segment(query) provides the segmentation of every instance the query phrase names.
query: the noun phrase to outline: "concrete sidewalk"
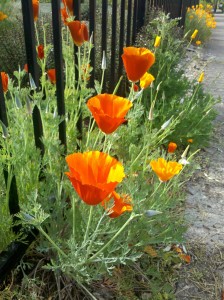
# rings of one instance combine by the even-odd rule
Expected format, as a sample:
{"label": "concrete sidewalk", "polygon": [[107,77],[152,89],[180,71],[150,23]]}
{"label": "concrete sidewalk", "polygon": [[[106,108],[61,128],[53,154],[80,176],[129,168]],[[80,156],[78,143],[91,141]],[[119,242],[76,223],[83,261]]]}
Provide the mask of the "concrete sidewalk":
{"label": "concrete sidewalk", "polygon": [[211,38],[209,42],[202,51],[202,60],[207,60],[208,64],[204,67],[205,79],[203,83],[204,89],[215,97],[221,97],[221,103],[217,104],[218,115],[214,123],[215,128],[209,147],[202,150],[199,156],[203,166],[196,173],[188,185],[187,189],[186,214],[186,219],[190,224],[186,235],[187,243],[189,247],[192,261],[189,265],[184,268],[180,274],[181,278],[177,285],[176,299],[181,300],[197,299],[206,300],[219,300],[223,299],[224,292],[224,14],[216,14],[217,28],[213,30]]}
{"label": "concrete sidewalk", "polygon": [[209,42],[203,51],[205,55],[211,55],[213,59],[211,63],[207,66],[205,76],[205,83],[204,85],[206,90],[211,93],[216,97],[220,96],[224,102],[224,14],[216,14],[215,17],[217,23],[217,27],[213,30],[211,38]]}

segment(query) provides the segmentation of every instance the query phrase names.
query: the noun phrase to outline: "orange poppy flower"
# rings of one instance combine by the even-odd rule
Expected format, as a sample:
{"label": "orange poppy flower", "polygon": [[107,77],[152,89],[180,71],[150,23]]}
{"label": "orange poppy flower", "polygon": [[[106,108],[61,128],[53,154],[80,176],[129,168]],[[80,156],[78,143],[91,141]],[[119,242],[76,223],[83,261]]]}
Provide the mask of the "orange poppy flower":
{"label": "orange poppy flower", "polygon": [[0,12],[0,21],[2,21],[8,17],[8,16],[1,11]]}
{"label": "orange poppy flower", "polygon": [[1,76],[2,83],[2,87],[4,92],[7,92],[8,88],[8,75],[4,72],[0,72]]}
{"label": "orange poppy flower", "polygon": [[189,143],[193,143],[193,139],[188,139],[187,142]]}
{"label": "orange poppy flower", "polygon": [[135,92],[138,92],[139,90],[139,88],[137,84],[134,84],[133,88]]}
{"label": "orange poppy flower", "polygon": [[62,20],[66,26],[67,24],[68,26],[68,21],[66,20],[70,17],[69,16],[67,12],[66,7],[62,8],[61,11]]}
{"label": "orange poppy flower", "polygon": [[122,164],[112,157],[105,153],[97,151],[89,151],[91,152],[79,153],[75,153],[67,156],[66,159],[70,171],[65,173],[68,177],[77,193],[83,201],[89,205],[97,205],[109,196],[113,191],[119,182],[121,182],[125,176],[124,171]]}
{"label": "orange poppy flower", "polygon": [[164,158],[159,158],[157,162],[156,160],[150,162],[150,166],[151,166],[153,171],[156,173],[160,180],[164,182],[169,180],[174,176],[178,174],[182,168],[182,165],[179,163],[171,161],[167,162]]}
{"label": "orange poppy flower", "polygon": [[43,59],[44,57],[44,46],[42,45],[38,45],[37,50],[38,55],[39,59]]}
{"label": "orange poppy flower", "polygon": [[148,87],[155,79],[153,75],[149,73],[146,72],[140,79],[140,85],[142,89],[144,89]]}
{"label": "orange poppy flower", "polygon": [[73,0],[65,0],[65,3],[64,3],[67,7],[71,15],[73,15]]}
{"label": "orange poppy flower", "polygon": [[[102,204],[106,210],[107,208],[109,213],[108,215],[110,218],[114,218],[118,217],[124,213],[125,211],[129,211],[129,212],[133,210],[133,206],[130,203],[130,198],[128,195],[124,195],[122,198],[118,193],[117,194],[114,190],[109,197],[105,200],[102,203]],[[112,207],[108,209],[107,204],[113,197],[114,202]]]}
{"label": "orange poppy flower", "polygon": [[155,61],[155,57],[153,53],[149,50],[145,48],[127,47],[123,49],[124,51],[122,58],[127,75],[129,80],[133,82],[137,82],[147,71],[154,63]]}
{"label": "orange poppy flower", "polygon": [[28,65],[27,62],[24,66],[24,71],[28,73]]}
{"label": "orange poppy flower", "polygon": [[109,94],[100,94],[94,97],[93,97],[88,100],[87,105],[93,116],[98,126],[104,133],[109,134],[115,131],[120,125],[126,121],[124,118],[128,111],[132,107],[132,103],[127,99],[115,95]]}
{"label": "orange poppy flower", "polygon": [[88,41],[88,31],[87,27],[85,23],[81,23],[80,21],[76,20],[77,21],[72,21],[67,24],[71,33],[74,43],[77,46],[82,46],[82,44],[86,41]]}
{"label": "orange poppy flower", "polygon": [[177,144],[173,142],[170,142],[168,146],[168,153],[174,153],[177,147]]}
{"label": "orange poppy flower", "polygon": [[39,13],[39,0],[32,0],[33,9],[33,13],[34,21],[37,21]]}
{"label": "orange poppy flower", "polygon": [[49,69],[47,72],[48,78],[52,84],[55,84],[56,82],[56,70],[54,69]]}

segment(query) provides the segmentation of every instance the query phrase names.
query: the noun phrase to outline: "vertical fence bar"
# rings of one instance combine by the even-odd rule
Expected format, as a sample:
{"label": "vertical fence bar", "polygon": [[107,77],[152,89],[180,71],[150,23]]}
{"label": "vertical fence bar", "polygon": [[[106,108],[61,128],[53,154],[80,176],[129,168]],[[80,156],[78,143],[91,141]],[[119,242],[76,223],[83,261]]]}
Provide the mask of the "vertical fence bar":
{"label": "vertical fence bar", "polygon": [[31,74],[38,89],[39,85],[39,74],[38,69],[35,42],[34,22],[33,13],[32,0],[21,0],[22,8],[23,21],[24,33],[25,43],[27,62],[28,66],[28,70]]}
{"label": "vertical fence bar", "polygon": [[127,33],[126,42],[126,46],[130,46],[131,42],[131,28],[132,12],[132,0],[128,0],[128,6],[127,21]]}
{"label": "vertical fence bar", "polygon": [[[17,190],[16,179],[14,174],[12,177],[10,183],[8,179],[9,179],[8,175],[9,175],[7,170],[3,170],[6,187],[9,183],[10,185],[9,192],[9,197],[8,201],[9,211],[12,216],[20,211],[19,204],[19,200]],[[4,94],[2,84],[1,74],[0,76],[0,118],[1,122],[5,125],[6,129],[8,126],[8,122],[6,108]],[[20,226],[13,226],[13,231],[17,233],[20,227]]]}
{"label": "vertical fence bar", "polygon": [[[52,7],[52,19],[53,33],[54,55],[55,62],[56,76],[56,85],[57,105],[58,115],[64,118],[65,114],[64,89],[63,68],[62,46],[61,29],[60,3],[60,0],[53,0],[51,1]],[[59,125],[59,139],[64,146],[65,148],[65,153],[66,151],[66,123],[64,119]]]}
{"label": "vertical fence bar", "polygon": [[[96,0],[89,0],[89,33],[91,37],[92,35],[92,40],[93,44],[95,43],[95,39],[96,17]],[[91,65],[93,69],[91,73],[90,82],[90,86],[93,87],[94,87],[95,73],[95,48],[94,46],[91,50],[91,51],[90,57]]]}
{"label": "vertical fence bar", "polygon": [[133,27],[132,32],[132,44],[134,44],[136,39],[136,34],[137,18],[138,2],[138,0],[134,0],[134,4],[133,15],[133,21],[132,26],[133,24],[132,29]]}
{"label": "vertical fence bar", "polygon": [[116,40],[117,22],[117,0],[113,0],[112,5],[112,29],[111,48],[111,56],[110,75],[110,86],[109,88],[110,92],[113,92],[115,85],[116,78],[115,74],[116,68],[116,46],[117,42]]}
{"label": "vertical fence bar", "polygon": [[137,17],[137,32],[144,26],[145,18],[145,9],[146,1],[144,0],[138,0],[138,4]]}
{"label": "vertical fence bar", "polygon": [[36,147],[40,149],[41,155],[43,158],[45,152],[44,145],[42,141],[43,133],[43,129],[41,117],[39,109],[37,106],[38,105],[35,105],[33,111],[32,116],[33,114],[33,125],[34,131],[35,143]]}
{"label": "vertical fence bar", "polygon": [[124,38],[124,32],[125,14],[125,0],[121,0],[120,15],[120,30],[119,47],[119,58],[118,75],[120,77],[122,75],[123,65],[121,56],[123,52]]}
{"label": "vertical fence bar", "polygon": [[[107,30],[108,8],[108,0],[102,0],[102,29],[101,34],[102,32],[101,43],[101,59],[103,56],[103,51],[105,51],[105,55],[107,56]],[[103,86],[103,90],[105,90],[105,88],[106,80],[104,80]],[[105,70],[105,77],[106,75],[106,71],[108,70]]]}
{"label": "vertical fence bar", "polygon": [[8,122],[6,108],[4,94],[2,85],[1,72],[0,75],[0,119],[7,128],[8,126]]}
{"label": "vertical fence bar", "polygon": [[182,0],[182,20],[181,25],[184,26],[185,22],[186,15],[187,9],[187,8],[191,6],[190,4],[190,0]]}

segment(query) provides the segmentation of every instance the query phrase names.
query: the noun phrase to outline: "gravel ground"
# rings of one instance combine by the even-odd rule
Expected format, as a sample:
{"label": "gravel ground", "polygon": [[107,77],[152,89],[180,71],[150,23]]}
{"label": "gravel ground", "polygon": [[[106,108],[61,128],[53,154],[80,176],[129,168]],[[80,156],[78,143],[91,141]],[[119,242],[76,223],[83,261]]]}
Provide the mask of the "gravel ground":
{"label": "gravel ground", "polygon": [[224,59],[223,55],[224,51],[224,14],[216,14],[217,25],[208,44],[200,51],[196,51],[194,56],[195,58],[193,65],[189,68],[191,77],[205,70],[205,79],[203,84],[206,91],[216,97],[220,97],[221,101],[217,106],[218,115],[214,123],[215,127],[213,136],[209,147],[201,151],[199,158],[202,163],[201,169],[197,171],[187,187],[186,214],[186,219],[190,224],[186,236],[188,248],[193,261],[180,272],[180,280],[177,285],[176,299],[181,300],[195,299],[212,300],[224,300],[224,294],[223,286],[224,280],[224,176]]}

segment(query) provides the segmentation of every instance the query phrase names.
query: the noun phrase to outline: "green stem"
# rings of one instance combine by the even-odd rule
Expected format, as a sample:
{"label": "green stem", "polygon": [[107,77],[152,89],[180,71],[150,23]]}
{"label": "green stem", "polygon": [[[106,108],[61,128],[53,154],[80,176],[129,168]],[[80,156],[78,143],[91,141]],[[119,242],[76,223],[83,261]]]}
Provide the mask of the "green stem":
{"label": "green stem", "polygon": [[88,237],[90,226],[92,218],[93,212],[93,205],[91,205],[90,208],[89,212],[89,216],[86,230],[84,238],[84,243],[85,243]]}
{"label": "green stem", "polygon": [[75,202],[75,198],[73,195],[72,200],[72,206],[73,220],[72,219],[73,223],[73,228],[72,229],[73,237],[73,241],[75,241],[75,230],[76,224],[75,209],[75,204],[76,206]]}
{"label": "green stem", "polygon": [[135,215],[134,212],[120,229],[106,244],[96,253],[85,262],[89,262],[91,261],[95,258],[107,248],[121,233],[133,219],[140,216],[143,216],[140,214]]}
{"label": "green stem", "polygon": [[135,83],[133,82],[132,81],[130,92],[128,98],[131,102],[132,101],[134,100],[132,99],[134,94],[134,87]]}
{"label": "green stem", "polygon": [[98,229],[105,215],[106,214],[103,214],[100,219],[96,227],[96,228],[93,233],[92,236],[91,240],[88,247],[86,251],[86,258],[88,258],[90,251],[92,247],[93,242],[96,240],[97,232],[98,234]]}
{"label": "green stem", "polygon": [[97,135],[97,136],[94,143],[93,148],[94,149],[96,145],[98,140],[101,133],[100,128]]}
{"label": "green stem", "polygon": [[113,90],[113,95],[116,94],[117,91],[123,78],[123,77],[122,75],[119,79],[119,80],[116,86],[115,87],[114,92]]}
{"label": "green stem", "polygon": [[95,119],[93,119],[93,120],[90,128],[90,125],[91,122],[89,122],[89,125],[90,129],[89,127],[88,129],[87,138],[86,145],[86,149],[88,146],[90,134],[93,130],[94,125],[95,123]]}
{"label": "green stem", "polygon": [[56,244],[50,237],[43,229],[41,226],[37,226],[37,228],[46,238],[58,252],[59,253],[64,257],[68,257],[67,256]]}

